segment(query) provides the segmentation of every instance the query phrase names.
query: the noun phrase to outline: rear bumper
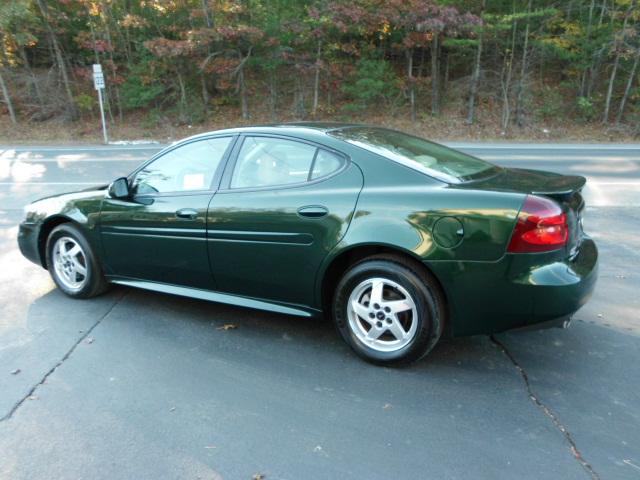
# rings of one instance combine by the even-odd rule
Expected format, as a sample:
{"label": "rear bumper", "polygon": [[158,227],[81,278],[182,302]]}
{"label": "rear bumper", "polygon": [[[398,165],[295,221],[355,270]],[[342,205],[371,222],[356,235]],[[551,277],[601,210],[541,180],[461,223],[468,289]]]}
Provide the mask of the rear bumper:
{"label": "rear bumper", "polygon": [[512,329],[538,326],[543,328],[545,323],[561,322],[569,318],[586,303],[595,288],[598,266],[598,254],[595,242],[584,236],[575,256],[567,259],[565,251],[533,254],[508,254],[496,262],[434,262],[427,264],[443,283],[450,310],[449,333],[454,336],[495,333]]}
{"label": "rear bumper", "polygon": [[17,241],[21,252],[27,259],[41,266],[43,266],[40,256],[38,245],[38,240],[40,224],[23,222],[19,226]]}

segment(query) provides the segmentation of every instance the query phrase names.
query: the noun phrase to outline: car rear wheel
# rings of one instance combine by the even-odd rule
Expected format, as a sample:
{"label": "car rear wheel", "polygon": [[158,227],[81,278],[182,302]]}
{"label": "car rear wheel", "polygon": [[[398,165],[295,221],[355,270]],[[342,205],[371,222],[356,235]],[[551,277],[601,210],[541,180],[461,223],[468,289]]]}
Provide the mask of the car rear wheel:
{"label": "car rear wheel", "polygon": [[106,290],[108,285],[103,275],[99,264],[91,247],[79,229],[71,224],[62,224],[52,230],[47,240],[47,267],[53,280],[59,289],[69,296],[76,298],[89,298],[101,294]]}
{"label": "car rear wheel", "polygon": [[427,354],[437,342],[442,332],[444,321],[444,300],[437,283],[429,274],[404,258],[391,255],[381,255],[366,259],[350,268],[343,276],[336,289],[333,305],[334,321],[340,334],[356,353],[366,360],[378,364],[394,364],[415,361]]}

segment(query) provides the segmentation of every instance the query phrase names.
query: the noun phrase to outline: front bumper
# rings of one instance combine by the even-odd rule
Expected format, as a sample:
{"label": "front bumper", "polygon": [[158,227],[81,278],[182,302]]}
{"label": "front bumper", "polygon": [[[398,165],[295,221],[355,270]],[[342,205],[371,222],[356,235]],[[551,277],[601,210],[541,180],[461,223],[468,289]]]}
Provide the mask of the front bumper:
{"label": "front bumper", "polygon": [[27,259],[41,266],[44,266],[40,254],[38,241],[40,226],[38,223],[22,222],[19,226],[17,241],[21,252]]}
{"label": "front bumper", "polygon": [[564,251],[530,254],[507,254],[497,262],[432,262],[427,265],[443,283],[450,311],[449,333],[453,336],[496,333],[517,328],[540,326],[569,318],[586,303],[595,288],[598,266],[598,254],[596,246],[592,239],[584,237],[575,255],[569,259]]}

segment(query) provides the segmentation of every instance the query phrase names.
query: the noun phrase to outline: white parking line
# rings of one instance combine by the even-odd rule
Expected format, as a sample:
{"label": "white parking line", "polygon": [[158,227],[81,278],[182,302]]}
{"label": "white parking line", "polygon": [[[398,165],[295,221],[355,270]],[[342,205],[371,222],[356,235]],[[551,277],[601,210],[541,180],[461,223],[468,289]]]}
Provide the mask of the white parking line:
{"label": "white parking line", "polygon": [[589,179],[587,181],[587,185],[593,185],[595,184],[601,186],[607,185],[616,186],[640,186],[640,181],[600,181]]}
{"label": "white parking line", "polygon": [[556,162],[564,160],[570,161],[593,162],[635,162],[640,160],[640,150],[638,150],[638,155],[621,156],[603,155],[590,155],[579,152],[575,154],[567,155],[555,155],[551,156],[545,155],[534,155],[530,154],[516,155],[509,154],[499,155],[486,155],[478,154],[477,156],[482,159],[488,161],[502,161],[525,162]]}
{"label": "white parking line", "polygon": [[480,144],[466,143],[444,142],[439,142],[452,148],[463,149],[499,149],[522,150],[610,150],[635,150],[640,151],[640,144]]}
{"label": "white parking line", "polygon": [[14,182],[0,182],[0,186],[17,185],[98,185],[106,183],[104,182],[98,182],[100,181],[92,182],[22,182],[16,181]]}
{"label": "white parking line", "polygon": [[14,147],[8,146],[2,146],[0,149],[0,154],[6,151],[10,151],[12,150],[20,152],[47,152],[52,151],[57,152],[62,151],[66,152],[73,151],[71,152],[94,151],[104,151],[111,152],[116,151],[139,150],[158,150],[165,147],[165,144],[148,144],[150,145],[130,146],[100,146],[78,147],[36,147],[18,146]]}
{"label": "white parking line", "polygon": [[[151,156],[146,156],[123,158],[112,157],[106,158],[93,158],[77,159],[53,158],[28,158],[20,159],[21,162],[26,163],[60,163],[66,165],[66,166],[78,163],[104,163],[131,162],[136,162],[140,163],[152,157]],[[5,161],[13,161],[0,158],[0,162]]]}

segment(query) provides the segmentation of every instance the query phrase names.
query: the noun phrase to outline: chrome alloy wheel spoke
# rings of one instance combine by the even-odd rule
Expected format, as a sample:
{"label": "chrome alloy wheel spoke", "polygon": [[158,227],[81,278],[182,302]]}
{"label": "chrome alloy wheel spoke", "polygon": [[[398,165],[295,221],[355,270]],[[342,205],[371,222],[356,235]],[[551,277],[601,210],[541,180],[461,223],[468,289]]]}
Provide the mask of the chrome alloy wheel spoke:
{"label": "chrome alloy wheel spoke", "polygon": [[404,287],[392,280],[381,278],[372,278],[362,282],[356,286],[350,295],[348,317],[350,327],[357,338],[366,345],[381,352],[390,352],[405,347],[413,338],[417,330],[417,310],[415,301]]}
{"label": "chrome alloy wheel spoke", "polygon": [[76,240],[70,237],[61,237],[55,242],[53,250],[53,262],[56,275],[59,281],[67,288],[71,290],[79,290],[83,288],[87,281],[88,277],[88,272],[86,256],[82,248]]}

